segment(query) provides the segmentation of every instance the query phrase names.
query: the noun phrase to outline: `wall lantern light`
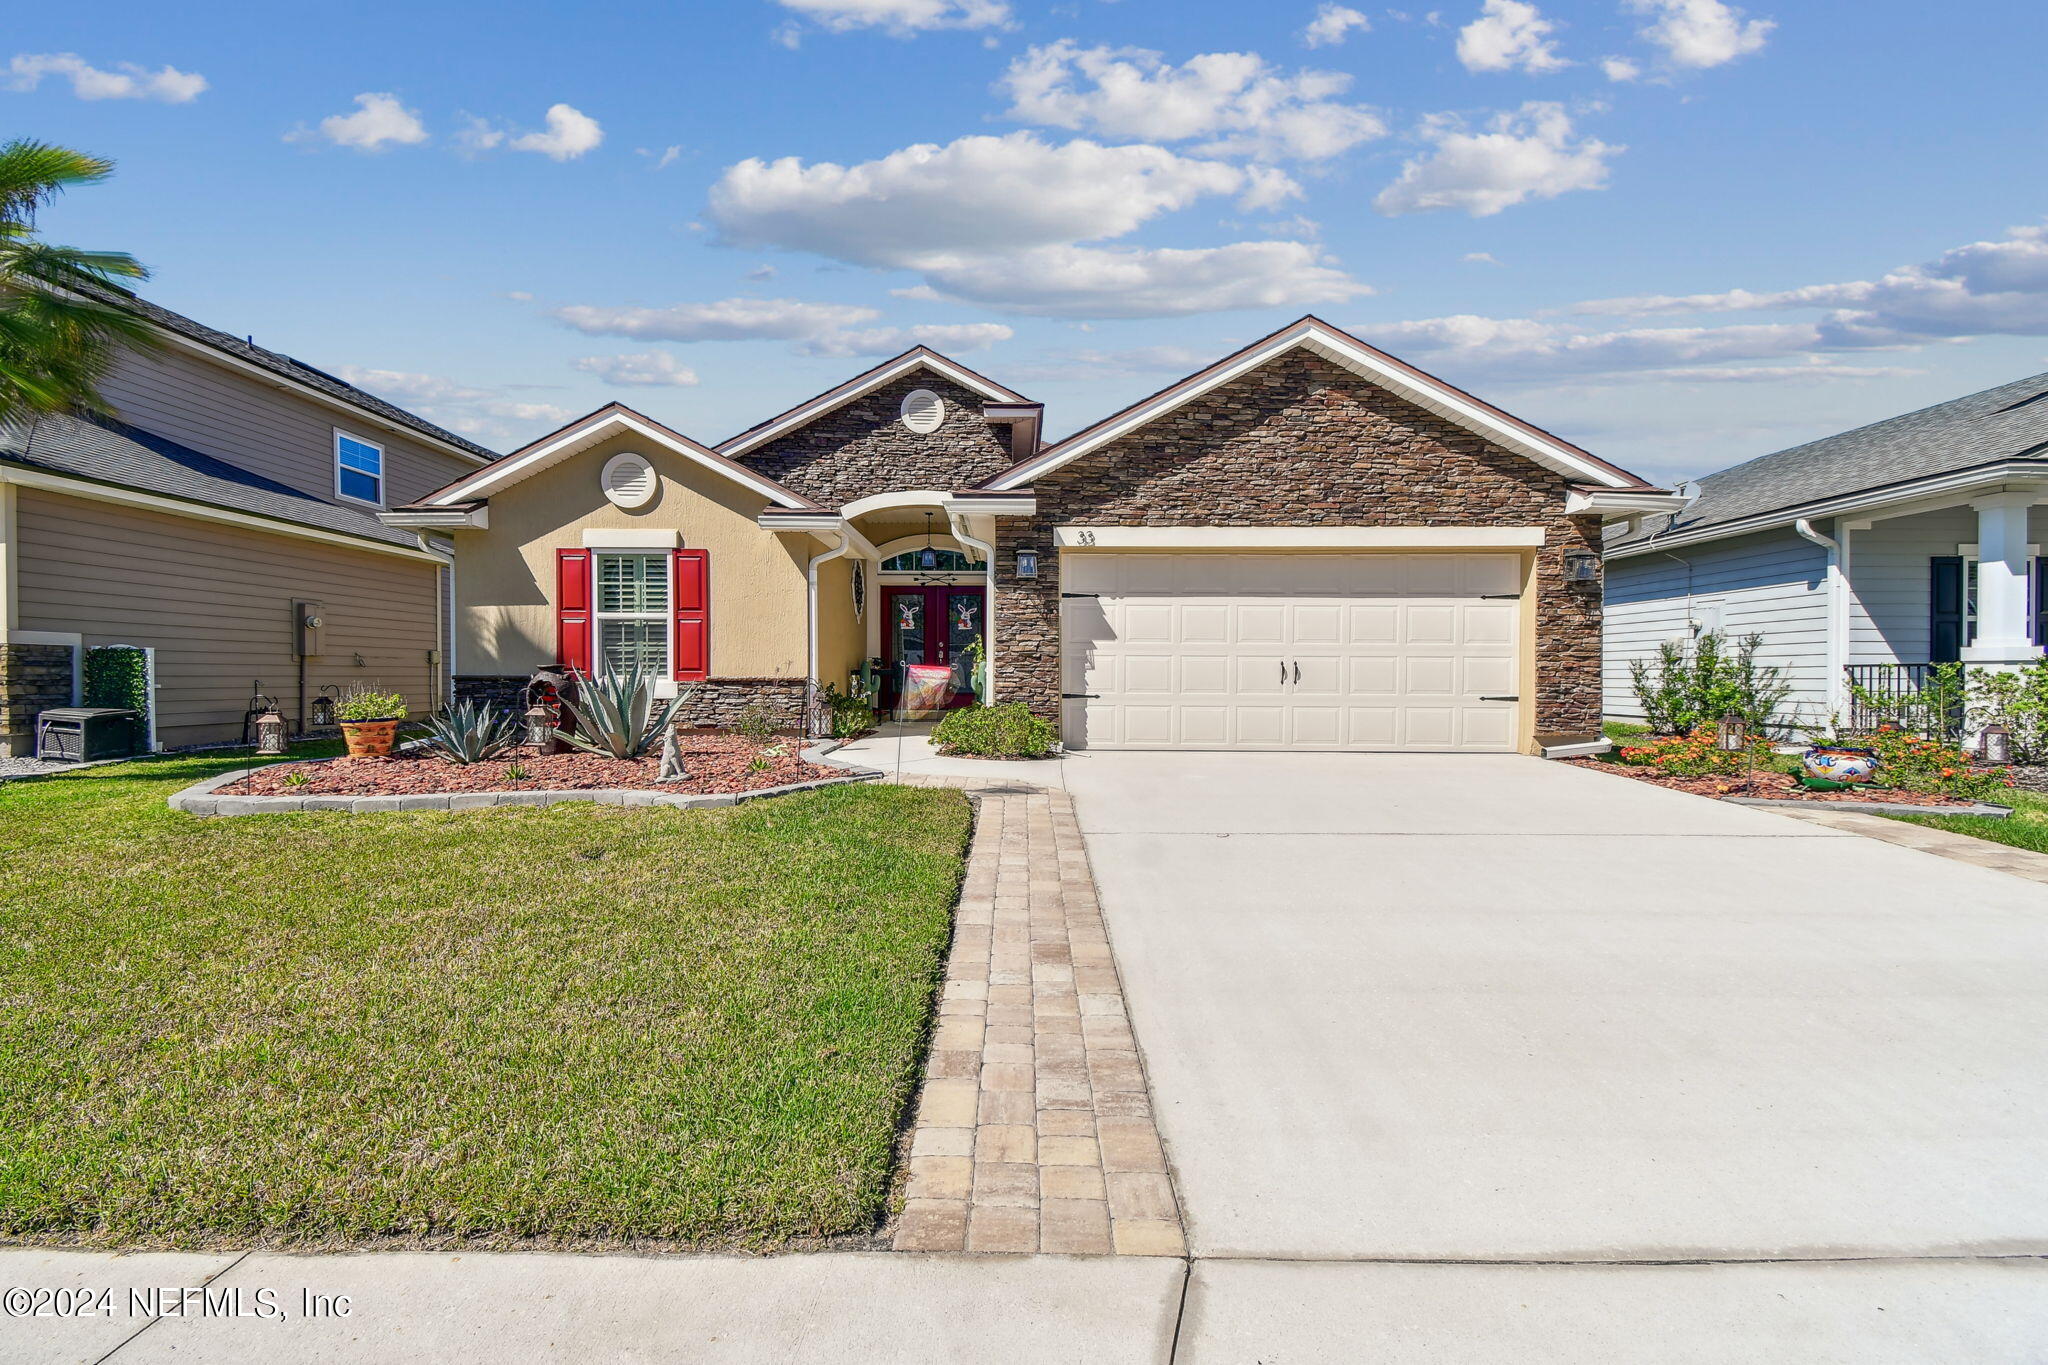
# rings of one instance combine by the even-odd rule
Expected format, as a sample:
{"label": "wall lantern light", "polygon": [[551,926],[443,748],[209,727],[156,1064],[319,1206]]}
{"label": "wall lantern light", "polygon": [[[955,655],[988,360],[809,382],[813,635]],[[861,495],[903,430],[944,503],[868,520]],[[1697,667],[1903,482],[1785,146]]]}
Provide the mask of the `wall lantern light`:
{"label": "wall lantern light", "polygon": [[1563,572],[1565,582],[1577,585],[1597,583],[1599,572],[1599,560],[1595,553],[1585,550],[1566,550],[1562,556]]}
{"label": "wall lantern light", "polygon": [[2002,765],[2012,763],[2012,748],[2010,731],[2004,725],[1995,723],[1985,727],[1980,734],[1978,748],[1979,757],[1984,763]]}
{"label": "wall lantern light", "polygon": [[1038,577],[1039,567],[1038,553],[1036,549],[1020,548],[1015,553],[1015,568],[1016,576],[1021,579],[1034,579]]}

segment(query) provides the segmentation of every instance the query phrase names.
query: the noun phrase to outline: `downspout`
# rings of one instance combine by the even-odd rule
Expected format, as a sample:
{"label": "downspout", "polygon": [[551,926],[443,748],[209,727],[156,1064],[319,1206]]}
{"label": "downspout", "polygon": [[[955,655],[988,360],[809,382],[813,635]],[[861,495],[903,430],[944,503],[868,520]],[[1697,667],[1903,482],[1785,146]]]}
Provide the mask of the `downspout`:
{"label": "downspout", "polygon": [[817,722],[819,635],[819,569],[822,564],[846,555],[853,547],[850,529],[842,525],[841,529],[832,533],[836,540],[835,547],[809,560],[807,570],[807,672],[805,688],[804,727],[807,737],[819,737],[812,734]]}
{"label": "downspout", "polygon": [[1815,530],[1809,518],[1798,518],[1793,523],[1793,530],[1804,539],[1827,551],[1827,601],[1826,648],[1828,725],[1831,733],[1840,725],[1847,700],[1846,674],[1848,642],[1847,597],[1845,573],[1846,548],[1843,542]]}
{"label": "downspout", "polygon": [[965,528],[965,519],[948,507],[947,514],[951,533],[957,542],[983,555],[986,577],[984,609],[985,624],[983,640],[984,659],[987,670],[987,687],[982,705],[995,705],[997,679],[995,637],[997,578],[997,559],[995,545],[972,536]]}

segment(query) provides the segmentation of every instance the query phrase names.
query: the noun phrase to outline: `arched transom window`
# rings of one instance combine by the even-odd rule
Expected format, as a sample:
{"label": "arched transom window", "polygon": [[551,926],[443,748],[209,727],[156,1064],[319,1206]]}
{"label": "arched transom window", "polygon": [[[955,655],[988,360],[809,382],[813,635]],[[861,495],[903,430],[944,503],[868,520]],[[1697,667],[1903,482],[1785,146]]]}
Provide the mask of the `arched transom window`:
{"label": "arched transom window", "polygon": [[884,572],[983,572],[987,568],[984,562],[970,560],[968,556],[959,550],[936,547],[929,548],[921,547],[892,556],[883,561],[882,568]]}

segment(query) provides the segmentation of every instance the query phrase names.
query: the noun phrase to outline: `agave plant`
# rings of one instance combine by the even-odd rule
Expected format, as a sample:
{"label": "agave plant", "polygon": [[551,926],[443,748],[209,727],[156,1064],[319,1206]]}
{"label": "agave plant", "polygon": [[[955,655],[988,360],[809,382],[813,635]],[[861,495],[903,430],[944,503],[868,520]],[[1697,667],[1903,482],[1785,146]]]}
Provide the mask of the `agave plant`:
{"label": "agave plant", "polygon": [[659,719],[653,719],[657,675],[637,668],[631,671],[592,676],[577,672],[573,697],[564,696],[564,703],[576,722],[576,734],[557,728],[555,737],[592,754],[622,759],[637,759],[656,749],[685,708],[689,693],[674,700]]}
{"label": "agave plant", "polygon": [[519,731],[510,713],[496,710],[481,702],[465,700],[455,702],[426,721],[428,732],[422,743],[449,764],[464,766],[496,758],[517,747],[520,741]]}

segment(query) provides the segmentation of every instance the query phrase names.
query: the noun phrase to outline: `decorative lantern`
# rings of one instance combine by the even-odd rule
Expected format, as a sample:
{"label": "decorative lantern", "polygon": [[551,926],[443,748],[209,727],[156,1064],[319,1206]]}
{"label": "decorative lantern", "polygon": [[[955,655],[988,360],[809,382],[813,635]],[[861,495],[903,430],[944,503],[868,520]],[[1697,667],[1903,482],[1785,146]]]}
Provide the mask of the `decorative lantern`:
{"label": "decorative lantern", "polygon": [[525,744],[537,750],[546,753],[552,744],[555,725],[554,711],[546,702],[536,699],[524,714]]}
{"label": "decorative lantern", "polygon": [[1746,721],[1737,713],[1729,710],[1719,721],[1716,732],[1717,748],[1724,752],[1740,752],[1748,748]]}
{"label": "decorative lantern", "polygon": [[2012,751],[2011,736],[2008,727],[1995,723],[1984,727],[1980,734],[1978,744],[1978,757],[1987,764],[2004,765],[2012,763]]}
{"label": "decorative lantern", "polygon": [[1031,548],[1021,548],[1015,551],[1015,568],[1016,576],[1021,579],[1035,579],[1038,575],[1038,552]]}
{"label": "decorative lantern", "polygon": [[334,727],[337,722],[335,688],[328,686],[323,688],[311,701],[310,714],[310,726],[315,729],[325,729]]}
{"label": "decorative lantern", "polygon": [[1598,582],[1599,566],[1598,556],[1591,551],[1582,549],[1566,550],[1562,557],[1563,576],[1566,582],[1575,585],[1589,585]]}
{"label": "decorative lantern", "polygon": [[287,727],[284,718],[274,708],[261,713],[255,720],[256,750],[259,755],[284,755],[287,751]]}

